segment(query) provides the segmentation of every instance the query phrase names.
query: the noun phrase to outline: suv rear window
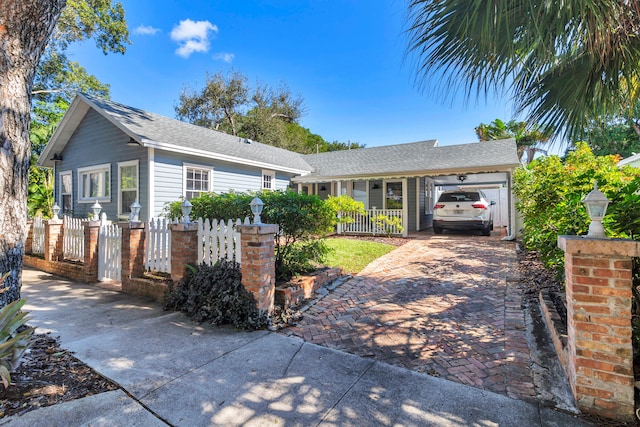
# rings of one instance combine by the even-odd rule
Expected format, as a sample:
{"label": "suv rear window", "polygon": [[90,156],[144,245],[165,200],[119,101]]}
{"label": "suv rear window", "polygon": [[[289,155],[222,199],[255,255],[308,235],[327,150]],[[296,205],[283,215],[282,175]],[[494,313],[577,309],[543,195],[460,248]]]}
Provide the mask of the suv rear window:
{"label": "suv rear window", "polygon": [[478,192],[457,192],[455,193],[445,193],[441,194],[438,200],[440,202],[474,202],[480,200],[480,196]]}

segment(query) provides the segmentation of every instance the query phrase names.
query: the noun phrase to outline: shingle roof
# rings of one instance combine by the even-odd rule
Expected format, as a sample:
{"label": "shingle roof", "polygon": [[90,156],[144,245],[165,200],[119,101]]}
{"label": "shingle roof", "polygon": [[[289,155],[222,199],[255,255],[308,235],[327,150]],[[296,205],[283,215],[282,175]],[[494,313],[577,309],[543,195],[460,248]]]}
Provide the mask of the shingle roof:
{"label": "shingle roof", "polygon": [[302,155],[286,150],[191,124],[139,109],[112,101],[102,99],[84,94],[79,94],[77,98],[83,101],[111,121],[136,140],[144,145],[163,149],[172,149],[195,154],[200,154],[238,162],[251,162],[265,166],[273,166],[276,170],[294,171],[298,173],[304,173],[312,170],[311,166],[303,159]]}
{"label": "shingle roof", "polygon": [[40,165],[51,166],[49,159],[54,151],[61,152],[87,109],[93,108],[129,135],[146,146],[204,156],[240,163],[262,166],[303,175],[293,179],[299,182],[306,182],[332,178],[421,175],[486,171],[502,171],[519,165],[514,139],[446,146],[437,146],[437,140],[431,140],[402,144],[305,155],[190,124],[115,102],[102,99],[79,93],[39,160]]}
{"label": "shingle roof", "polygon": [[412,143],[306,155],[305,160],[314,168],[314,172],[296,181],[304,181],[325,178],[335,178],[351,176],[375,176],[424,174],[453,171],[494,171],[517,166],[519,162],[514,139],[446,146],[437,146],[434,140]]}

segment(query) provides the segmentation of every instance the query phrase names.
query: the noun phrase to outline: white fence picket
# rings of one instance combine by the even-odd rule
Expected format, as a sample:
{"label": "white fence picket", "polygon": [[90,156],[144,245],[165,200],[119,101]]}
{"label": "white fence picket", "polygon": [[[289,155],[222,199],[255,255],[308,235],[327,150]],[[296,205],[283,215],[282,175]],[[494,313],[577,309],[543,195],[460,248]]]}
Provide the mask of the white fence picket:
{"label": "white fence picket", "polygon": [[171,238],[171,232],[168,225],[172,222],[165,218],[155,218],[147,223],[146,232],[145,268],[148,271],[171,273],[171,250],[170,246]]}
{"label": "white fence picket", "polygon": [[45,228],[42,216],[39,215],[33,218],[33,229],[32,252],[33,254],[44,255],[45,235]]}
{"label": "white fence picket", "polygon": [[99,234],[98,269],[98,280],[102,281],[108,280],[121,281],[121,241],[122,237],[121,228],[116,224],[110,224],[106,219],[106,215],[103,214]]}
{"label": "white fence picket", "polygon": [[79,218],[73,218],[64,214],[63,221],[63,258],[67,260],[78,261],[84,261],[84,229],[83,220]]}
{"label": "white fence picket", "polygon": [[[235,225],[240,225],[244,222],[239,219],[235,221],[229,219],[225,224],[224,220],[210,222],[208,218],[204,220],[201,218],[197,220],[198,228],[197,236],[200,243],[198,246],[198,255],[197,259],[199,264],[213,265],[221,259],[235,260],[239,264],[241,260],[240,243],[240,235],[235,229]],[[245,217],[244,224],[249,224],[249,219]]]}

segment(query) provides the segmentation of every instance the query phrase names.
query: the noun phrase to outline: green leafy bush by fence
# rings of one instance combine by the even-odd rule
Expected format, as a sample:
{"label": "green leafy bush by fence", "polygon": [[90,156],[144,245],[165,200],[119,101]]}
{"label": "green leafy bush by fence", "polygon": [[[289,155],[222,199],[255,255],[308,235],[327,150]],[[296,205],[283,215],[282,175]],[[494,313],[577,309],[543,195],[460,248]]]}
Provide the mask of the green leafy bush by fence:
{"label": "green leafy bush by fence", "polygon": [[[253,193],[227,193],[221,194],[207,193],[190,200],[193,206],[191,218],[230,219],[252,217],[249,204],[254,197],[258,197],[265,203],[261,218],[263,223],[279,225],[279,232],[275,236],[275,255],[276,279],[282,281],[289,280],[292,276],[310,271],[321,262],[328,249],[321,238],[333,230],[335,219],[334,211],[317,196],[302,194],[292,191],[264,191]],[[181,218],[180,206],[181,200],[170,204],[166,209],[167,215],[173,218]]]}
{"label": "green leafy bush by fence", "polygon": [[617,165],[619,158],[615,156],[595,156],[586,143],[578,143],[575,151],[569,152],[564,160],[557,156],[549,156],[534,160],[528,167],[517,169],[514,175],[514,192],[517,199],[516,205],[523,219],[523,242],[528,249],[537,250],[546,267],[556,270],[559,275],[563,275],[564,254],[557,246],[557,235],[582,235],[587,233],[590,221],[583,200],[594,187],[594,181],[598,181],[598,187],[612,202],[604,222],[605,229],[610,237],[625,237],[638,234],[628,227],[633,216],[638,223],[639,208],[628,209],[639,196],[632,193],[637,186],[639,174],[637,169],[626,167],[620,169]]}

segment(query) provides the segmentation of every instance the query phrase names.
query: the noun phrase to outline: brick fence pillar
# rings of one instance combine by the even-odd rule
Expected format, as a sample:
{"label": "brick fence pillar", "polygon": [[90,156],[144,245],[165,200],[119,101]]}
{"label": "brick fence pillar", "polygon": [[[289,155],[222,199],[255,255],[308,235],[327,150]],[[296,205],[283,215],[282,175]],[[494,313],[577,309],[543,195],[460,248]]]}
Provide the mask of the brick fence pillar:
{"label": "brick fence pillar", "polygon": [[632,296],[632,258],[640,256],[640,242],[620,239],[595,239],[576,236],[558,236],[558,245],[565,253],[565,262],[568,329],[568,350],[567,373],[579,410],[621,420],[630,421],[634,419],[634,383],[631,314]]}
{"label": "brick fence pillar", "polygon": [[98,280],[98,247],[99,233],[101,222],[92,220],[90,221],[84,222],[84,261],[85,276],[84,281],[88,283],[97,282]]}
{"label": "brick fence pillar", "polygon": [[62,260],[63,224],[62,220],[58,219],[45,220],[44,235],[44,260],[49,261],[57,261]]}
{"label": "brick fence pillar", "polygon": [[33,240],[33,221],[34,220],[31,219],[27,220],[27,234],[25,242],[25,254],[32,254]]}
{"label": "brick fence pillar", "polygon": [[174,282],[178,282],[184,277],[186,265],[197,265],[197,223],[182,223],[178,224],[168,224],[171,231],[171,278]]}
{"label": "brick fence pillar", "polygon": [[274,306],[275,284],[275,260],[274,249],[275,245],[274,236],[279,230],[278,225],[265,224],[238,225],[235,229],[241,233],[241,247],[242,259],[241,263],[242,275],[242,283],[245,288],[254,295],[259,310],[271,316]]}
{"label": "brick fence pillar", "polygon": [[129,285],[132,278],[142,277],[144,273],[145,245],[146,239],[145,226],[145,222],[122,222],[118,224],[122,231],[121,262],[121,278],[123,290]]}

